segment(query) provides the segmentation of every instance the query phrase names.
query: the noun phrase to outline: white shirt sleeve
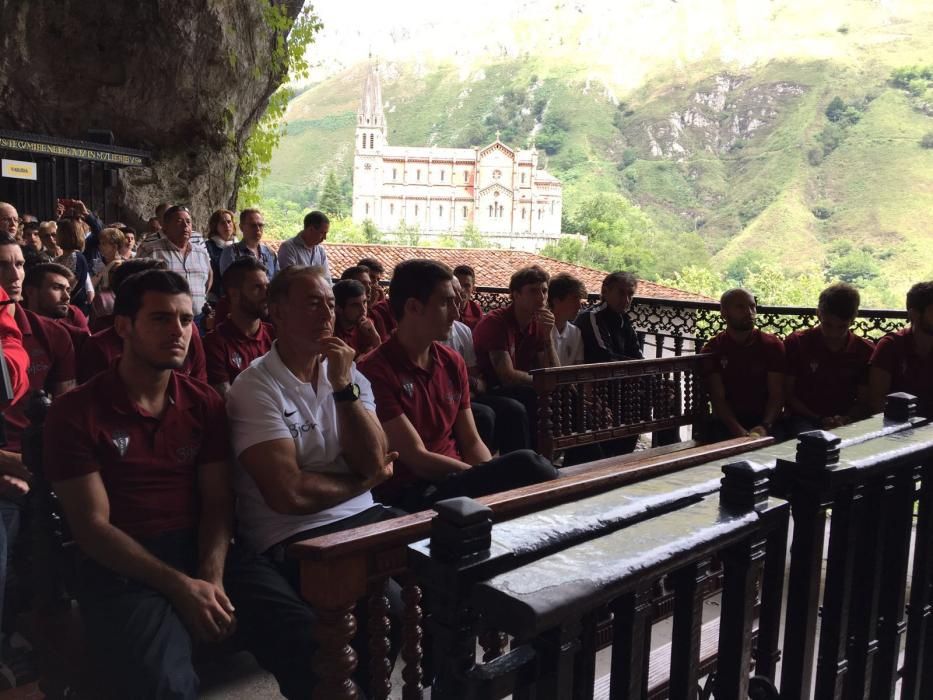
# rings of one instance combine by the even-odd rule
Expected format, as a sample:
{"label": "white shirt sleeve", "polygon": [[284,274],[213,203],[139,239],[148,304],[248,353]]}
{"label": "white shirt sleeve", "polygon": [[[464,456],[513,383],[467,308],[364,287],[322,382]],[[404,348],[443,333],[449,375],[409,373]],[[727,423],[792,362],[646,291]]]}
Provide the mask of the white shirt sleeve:
{"label": "white shirt sleeve", "polygon": [[247,371],[237,377],[226,396],[226,409],[230,425],[231,437],[235,456],[239,457],[246,449],[260,443],[281,439],[293,439],[282,415],[282,402],[277,390],[271,381],[267,382],[260,381],[262,369],[252,368],[258,370],[253,372]]}
{"label": "white shirt sleeve", "polygon": [[584,364],[584,351],[582,333],[579,328],[575,326],[571,326],[571,333],[569,337],[571,364],[575,365]]}
{"label": "white shirt sleeve", "polygon": [[88,294],[93,294],[94,290],[93,284],[91,278],[87,273],[85,281],[85,289]]}

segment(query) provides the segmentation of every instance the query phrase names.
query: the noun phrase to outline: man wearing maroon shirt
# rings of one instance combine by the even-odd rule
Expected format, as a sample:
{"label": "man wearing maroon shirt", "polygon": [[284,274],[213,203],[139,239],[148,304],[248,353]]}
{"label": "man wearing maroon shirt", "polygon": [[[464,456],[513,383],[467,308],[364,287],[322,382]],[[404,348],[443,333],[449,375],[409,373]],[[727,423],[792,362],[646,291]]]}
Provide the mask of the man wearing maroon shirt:
{"label": "man wearing maroon shirt", "polygon": [[234,380],[252,361],[268,352],[274,339],[274,332],[271,325],[262,320],[267,317],[268,307],[267,299],[269,283],[265,266],[254,257],[240,257],[228,266],[222,276],[223,287],[229,301],[229,315],[204,337],[204,347],[208,382],[224,397]]}
{"label": "man wearing maroon shirt", "polygon": [[371,257],[361,258],[357,265],[368,269],[370,278],[370,296],[368,301],[370,308],[377,303],[385,299],[386,295],[380,284],[381,279],[385,272],[385,269],[381,262]]}
{"label": "man wearing maroon shirt", "polygon": [[807,430],[836,428],[868,414],[867,399],[868,364],[873,350],[872,343],[849,331],[858,311],[860,300],[859,291],[847,283],[836,283],[822,291],[819,298],[817,313],[820,323],[816,327],[792,333],[784,341],[787,363],[785,378],[785,395],[788,418],[789,434],[796,435]]}
{"label": "man wearing maroon shirt", "polygon": [[[114,316],[109,316],[106,321],[106,327],[93,334],[82,343],[77,360],[78,383],[84,383],[99,373],[109,368],[121,354],[123,344],[113,326]],[[191,338],[184,363],[180,371],[203,382],[207,382],[206,360],[201,336],[197,333]],[[117,297],[124,281],[137,272],[154,269],[163,270],[167,267],[164,261],[145,258],[138,258],[124,263],[116,269],[111,277],[111,287]]]}
{"label": "man wearing maroon shirt", "polygon": [[367,291],[363,284],[353,279],[344,279],[334,284],[335,312],[334,335],[354,349],[357,358],[380,346],[381,339],[371,319],[367,315]]}
{"label": "man wearing maroon shirt", "polygon": [[883,410],[886,395],[891,392],[906,392],[918,397],[918,410],[924,417],[933,418],[933,281],[918,283],[912,286],[907,295],[906,303],[910,325],[902,330],[887,335],[879,340],[870,362],[869,385],[869,400],[872,412],[879,412]]}
{"label": "man wearing maroon shirt", "polygon": [[381,342],[386,342],[397,327],[397,322],[392,312],[388,299],[384,299],[369,308],[368,314],[374,325],[379,335]]}
{"label": "man wearing maroon shirt", "polygon": [[87,319],[81,310],[70,304],[70,289],[74,282],[74,276],[68,268],[56,263],[39,263],[28,267],[23,284],[24,304],[27,309],[38,315],[54,320],[68,332],[76,352],[84,340],[90,335]]}
{"label": "man wearing maroon shirt", "polygon": [[359,362],[359,370],[371,381],[377,412],[388,439],[389,449],[399,453],[394,475],[375,492],[383,501],[410,511],[425,509],[438,500],[458,496],[476,497],[556,478],[556,470],[546,459],[529,450],[521,450],[493,459],[477,432],[471,408],[468,372],[461,356],[443,344],[458,314],[457,297],[452,286],[450,270],[435,260],[408,260],[395,268],[388,296],[399,325],[393,337]]}
{"label": "man wearing maroon shirt", "polygon": [[715,421],[711,427],[711,438],[720,440],[753,434],[764,435],[776,433],[779,426],[775,425],[783,406],[783,391],[785,364],[784,346],[776,336],[762,332],[755,327],[757,307],[754,295],[743,289],[731,289],[723,294],[720,301],[722,317],[727,329],[712,339],[703,347],[702,352],[716,355],[705,368]]}
{"label": "man wearing maroon shirt", "polygon": [[476,301],[472,298],[475,290],[475,271],[471,266],[463,264],[454,268],[454,273],[460,284],[463,293],[460,308],[460,320],[464,323],[473,331],[481,319],[483,315],[482,309]]}
{"label": "man wearing maroon shirt", "polygon": [[126,279],[115,304],[115,328],[124,344],[118,363],[52,406],[45,425],[44,461],[46,473],[61,501],[72,532],[85,558],[80,569],[79,598],[90,647],[103,672],[96,676],[118,697],[197,698],[198,678],[192,666],[192,641],[220,641],[238,631],[261,664],[277,676],[282,694],[290,698],[311,697],[311,676],[306,667],[312,651],[312,614],[273,567],[230,544],[233,515],[228,428],[223,402],[210,388],[175,371],[183,365],[195,318],[187,282],[176,273],[152,270]]}

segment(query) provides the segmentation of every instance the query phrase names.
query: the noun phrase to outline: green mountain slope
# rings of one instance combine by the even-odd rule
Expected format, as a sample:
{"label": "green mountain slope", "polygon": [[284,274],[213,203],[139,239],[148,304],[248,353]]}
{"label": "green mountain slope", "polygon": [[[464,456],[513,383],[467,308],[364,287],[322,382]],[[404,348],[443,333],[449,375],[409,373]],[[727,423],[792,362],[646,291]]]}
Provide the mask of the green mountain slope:
{"label": "green mountain slope", "polygon": [[[500,130],[504,142],[519,146],[535,143],[547,168],[563,180],[567,228],[575,225],[574,214],[586,199],[599,192],[619,193],[644,209],[663,235],[695,230],[703,239],[714,270],[734,272],[750,261],[776,263],[789,275],[817,271],[865,283],[874,281],[869,301],[898,305],[909,283],[933,276],[933,243],[930,224],[933,207],[933,149],[920,147],[922,136],[933,131],[933,80],[891,81],[895,69],[933,62],[933,7],[904,1],[899,16],[881,21],[877,2],[834,3],[845,10],[802,38],[763,60],[732,62],[713,50],[699,53],[691,62],[654,60],[637,88],[624,90],[611,82],[611,71],[572,53],[531,53],[458,65],[415,60],[380,65],[391,145],[477,146],[490,142]],[[265,191],[269,197],[309,205],[316,203],[325,176],[333,170],[348,188],[353,156],[355,113],[368,64],[359,64],[303,92],[289,106],[287,132],[274,156]],[[762,21],[780,28],[807,18],[800,4],[789,0]],[[708,264],[705,259],[668,261],[671,265]]]}

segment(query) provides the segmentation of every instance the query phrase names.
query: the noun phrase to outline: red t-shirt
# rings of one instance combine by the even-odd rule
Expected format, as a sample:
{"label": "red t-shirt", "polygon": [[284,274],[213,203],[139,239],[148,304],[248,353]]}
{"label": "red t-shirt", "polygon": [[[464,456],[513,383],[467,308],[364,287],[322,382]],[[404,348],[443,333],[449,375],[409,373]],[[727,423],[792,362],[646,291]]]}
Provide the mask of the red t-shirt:
{"label": "red t-shirt", "polygon": [[342,340],[356,351],[357,358],[378,346],[369,339],[361,336],[359,326],[355,325],[347,329],[342,327],[335,320],[334,329],[334,336]]}
{"label": "red t-shirt", "polygon": [[149,415],[131,401],[115,367],[95,376],[92,380],[56,400],[47,416],[44,433],[44,467],[49,481],[60,482],[99,472],[109,499],[111,523],[133,537],[145,538],[196,527],[199,518],[198,485],[198,466],[228,460],[230,448],[229,433],[223,400],[209,387],[174,371],[167,389],[169,399],[160,419]]}
{"label": "red t-shirt", "polygon": [[62,318],[52,319],[64,328],[69,334],[76,354],[79,352],[84,340],[90,335],[90,332],[87,318],[79,308],[73,305],[69,305],[68,315]]}
{"label": "red t-shirt", "polygon": [[385,342],[397,327],[397,322],[389,304],[388,299],[385,299],[369,307],[368,314],[376,329],[379,334],[381,342]]}
{"label": "red t-shirt", "polygon": [[[111,367],[122,354],[123,341],[116,332],[115,328],[111,326],[94,334],[83,342],[78,360],[78,382],[84,383],[99,373]],[[191,338],[186,358],[180,372],[203,382],[207,382],[206,360],[202,341],[196,329],[192,329]]]}
{"label": "red t-shirt", "polygon": [[725,398],[739,422],[760,421],[764,414],[768,396],[767,374],[771,372],[785,373],[785,353],[783,343],[776,336],[754,329],[748,343],[739,346],[725,330],[709,341],[702,349],[702,353],[716,353],[717,357],[704,368],[707,375],[720,374],[725,390]]}
{"label": "red t-shirt", "polygon": [[[390,339],[359,361],[358,368],[370,381],[375,399],[377,416],[383,424],[404,414],[421,438],[428,451],[460,460],[460,456],[453,434],[453,427],[460,411],[471,407],[467,367],[461,356],[453,350],[437,342],[432,343],[430,354],[432,360],[430,369],[419,368],[410,360],[394,334]],[[397,460],[393,477],[377,491],[377,495],[388,499],[416,477],[403,463]]]}
{"label": "red t-shirt", "polygon": [[[6,361],[12,392],[12,399],[8,404],[0,405],[0,409],[16,402],[25,395],[29,387],[28,369],[29,365],[29,357],[23,343],[23,335],[12,315],[6,313],[8,305],[0,305],[0,341]],[[9,298],[5,291],[0,287],[0,302],[7,302]]]}
{"label": "red t-shirt", "polygon": [[886,370],[891,376],[890,392],[904,392],[917,396],[919,405],[918,409],[920,414],[926,417],[933,417],[933,354],[923,357],[917,354],[913,329],[908,327],[887,335],[879,340],[870,361],[871,366]]}
{"label": "red t-shirt", "polygon": [[786,374],[795,378],[794,393],[805,406],[822,418],[832,416],[847,416],[857,401],[857,388],[867,382],[868,364],[874,348],[871,342],[849,332],[845,346],[839,351],[833,351],[827,346],[822,331],[817,327],[793,333],[784,340],[787,365]]}
{"label": "red t-shirt", "polygon": [[496,386],[500,383],[490,359],[489,353],[495,351],[506,351],[510,356],[514,369],[527,372],[538,367],[538,354],[547,349],[547,339],[540,337],[537,321],[533,319],[524,330],[519,327],[512,304],[504,308],[496,309],[485,314],[473,331],[474,347],[479,367],[490,386]]}
{"label": "red t-shirt", "polygon": [[207,381],[212,385],[230,383],[257,358],[267,353],[272,346],[275,335],[273,327],[265,322],[261,322],[258,332],[252,337],[246,335],[228,318],[220,323],[203,338],[203,348],[206,361]]}
{"label": "red t-shirt", "polygon": [[483,312],[478,303],[474,300],[469,300],[460,313],[460,320],[472,330],[475,329],[477,325],[483,316]]}
{"label": "red t-shirt", "polygon": [[[23,345],[29,358],[28,376],[30,392],[42,390],[51,391],[54,385],[75,380],[75,358],[72,342],[66,330],[52,320],[40,316],[17,305],[14,316],[14,320],[23,336]],[[7,445],[2,449],[16,453],[21,452],[22,433],[30,423],[24,412],[28,404],[29,397],[27,396],[12,404],[4,413]]]}

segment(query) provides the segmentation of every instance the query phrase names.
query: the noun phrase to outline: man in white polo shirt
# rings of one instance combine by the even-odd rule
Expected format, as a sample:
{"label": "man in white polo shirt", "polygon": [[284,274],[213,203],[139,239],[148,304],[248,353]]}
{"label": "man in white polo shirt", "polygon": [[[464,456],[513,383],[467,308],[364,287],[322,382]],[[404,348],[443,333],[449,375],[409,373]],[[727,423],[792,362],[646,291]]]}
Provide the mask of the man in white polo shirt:
{"label": "man in white polo shirt", "polygon": [[[396,453],[387,453],[385,434],[377,419],[370,383],[353,365],[354,350],[334,335],[334,296],[325,272],[320,267],[294,266],[282,271],[272,280],[268,293],[269,316],[276,328],[277,339],[268,353],[257,359],[235,379],[228,392],[226,405],[236,461],[234,484],[237,500],[238,535],[248,547],[266,556],[298,590],[299,576],[297,563],[284,557],[287,546],[298,541],[395,517],[404,513],[375,503],[370,490],[390,477]],[[358,633],[353,645],[359,657],[356,679],[366,694],[369,674],[368,618],[364,605],[357,610]],[[393,584],[386,589],[393,610],[401,609],[398,586]],[[321,585],[341,585],[338,580]]]}

